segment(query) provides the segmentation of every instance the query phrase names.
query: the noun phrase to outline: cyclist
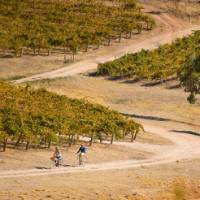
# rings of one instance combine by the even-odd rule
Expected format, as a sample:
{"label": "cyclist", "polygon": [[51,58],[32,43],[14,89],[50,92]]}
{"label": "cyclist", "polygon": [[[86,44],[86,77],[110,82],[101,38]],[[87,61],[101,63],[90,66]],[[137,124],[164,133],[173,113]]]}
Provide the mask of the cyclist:
{"label": "cyclist", "polygon": [[55,146],[55,151],[53,156],[56,168],[57,167],[59,167],[59,164],[60,166],[62,160],[62,156],[60,151],[57,146],[56,148]]}
{"label": "cyclist", "polygon": [[84,163],[85,156],[86,152],[86,148],[82,143],[78,151],[77,150],[77,154],[79,154],[79,158],[78,156],[79,160],[79,165],[83,165]]}

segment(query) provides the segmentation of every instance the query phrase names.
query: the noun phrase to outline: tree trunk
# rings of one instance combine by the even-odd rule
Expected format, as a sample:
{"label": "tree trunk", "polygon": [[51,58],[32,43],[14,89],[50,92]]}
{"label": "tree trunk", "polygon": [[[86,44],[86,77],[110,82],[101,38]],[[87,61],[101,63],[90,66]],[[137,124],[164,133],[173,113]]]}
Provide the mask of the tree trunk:
{"label": "tree trunk", "polygon": [[97,47],[98,50],[100,47],[100,42],[98,42]]}
{"label": "tree trunk", "polygon": [[74,135],[71,135],[69,142],[69,147],[71,147],[74,139]]}
{"label": "tree trunk", "polygon": [[69,134],[68,139],[68,145],[70,145],[71,134],[70,136]]}
{"label": "tree trunk", "polygon": [[131,132],[131,142],[134,142],[134,134],[135,133]]}
{"label": "tree trunk", "polygon": [[123,139],[125,139],[126,133],[126,131],[124,130],[122,130]]}
{"label": "tree trunk", "polygon": [[191,22],[191,18],[190,14],[188,15],[189,23]]}
{"label": "tree trunk", "polygon": [[110,145],[111,144],[113,144],[114,140],[114,135],[115,137],[114,132],[111,137]]}
{"label": "tree trunk", "polygon": [[100,134],[99,138],[101,145],[103,143],[103,139],[101,134]]}
{"label": "tree trunk", "polygon": [[79,135],[77,135],[76,142],[77,143],[78,143],[80,139]]}
{"label": "tree trunk", "polygon": [[93,133],[91,136],[90,142],[90,146],[92,146],[94,137]]}
{"label": "tree trunk", "polygon": [[24,49],[22,48],[21,47],[20,56],[21,57],[22,57],[24,53]]}
{"label": "tree trunk", "polygon": [[134,140],[136,140],[138,132],[137,130],[134,135]]}
{"label": "tree trunk", "polygon": [[50,139],[49,138],[48,145],[48,149],[50,149],[52,140]]}
{"label": "tree trunk", "polygon": [[35,57],[36,54],[36,49],[35,48],[33,49],[34,55]]}
{"label": "tree trunk", "polygon": [[22,134],[20,134],[18,138],[16,144],[15,142],[15,147],[18,147],[20,142],[22,138]]}
{"label": "tree trunk", "polygon": [[26,146],[26,150],[28,150],[29,149],[30,141],[31,140],[27,140]]}
{"label": "tree trunk", "polygon": [[48,49],[48,56],[52,55],[51,54],[51,49]]}
{"label": "tree trunk", "polygon": [[65,64],[67,60],[66,57],[66,48],[64,46],[64,62]]}
{"label": "tree trunk", "polygon": [[5,152],[7,147],[7,140],[9,139],[5,138],[4,140],[3,147],[3,152]]}
{"label": "tree trunk", "polygon": [[74,135],[73,141],[73,145],[75,145],[77,141],[76,139],[76,135]]}
{"label": "tree trunk", "polygon": [[110,46],[111,42],[111,39],[109,37],[108,41],[107,46]]}
{"label": "tree trunk", "polygon": [[85,47],[85,52],[88,52],[89,44],[87,43]]}
{"label": "tree trunk", "polygon": [[74,63],[75,57],[75,53],[72,53],[72,60]]}
{"label": "tree trunk", "polygon": [[71,141],[72,135],[69,135],[69,141],[68,142],[70,148],[72,144],[71,145]]}
{"label": "tree trunk", "polygon": [[132,36],[132,30],[129,34],[129,37],[131,40]]}
{"label": "tree trunk", "polygon": [[120,32],[119,38],[118,42],[120,43],[122,38],[122,33]]}
{"label": "tree trunk", "polygon": [[39,144],[40,147],[44,142],[44,139],[42,138],[41,137]]}
{"label": "tree trunk", "polygon": [[139,16],[141,13],[141,8],[139,8]]}

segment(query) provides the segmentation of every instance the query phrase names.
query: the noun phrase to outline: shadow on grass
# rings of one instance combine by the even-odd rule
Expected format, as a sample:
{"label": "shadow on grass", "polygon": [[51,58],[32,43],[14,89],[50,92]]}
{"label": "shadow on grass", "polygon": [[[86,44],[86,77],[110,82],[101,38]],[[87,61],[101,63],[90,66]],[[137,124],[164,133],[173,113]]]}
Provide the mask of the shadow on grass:
{"label": "shadow on grass", "polygon": [[161,84],[173,81],[177,80],[177,78],[175,75],[174,77],[170,77],[164,80],[156,80],[148,81],[148,82],[141,85],[141,86],[148,87],[152,87],[157,85],[161,85]]}
{"label": "shadow on grass", "polygon": [[159,15],[163,12],[159,11],[149,11],[145,13],[156,15]]}
{"label": "shadow on grass", "polygon": [[129,79],[125,80],[122,82],[120,83],[128,84],[132,84],[137,83],[141,80],[138,78],[134,78],[136,79]]}
{"label": "shadow on grass", "polygon": [[6,78],[0,78],[1,81],[12,81],[24,78],[26,78],[26,76],[21,75],[18,75],[14,76]]}
{"label": "shadow on grass", "polygon": [[[141,83],[141,86],[144,87],[152,87],[162,85],[165,83],[171,82],[172,81],[176,81],[177,79],[177,77],[176,76],[170,77],[166,79],[162,80],[149,80],[137,78],[138,77],[132,78],[127,78],[124,76],[112,76],[102,75],[98,75],[96,71],[92,71],[94,72],[87,72],[89,73],[83,75],[90,77],[103,77],[107,80],[112,81],[120,81],[121,84],[128,84]],[[170,86],[167,86],[164,88],[169,89],[177,89],[181,87],[180,84],[181,83],[176,83]]]}
{"label": "shadow on grass", "polygon": [[200,127],[200,125],[191,123],[190,122],[186,122],[184,121],[178,120],[167,118],[160,117],[154,116],[150,116],[146,115],[148,116],[142,115],[133,114],[125,113],[121,113],[122,115],[135,118],[148,120],[157,121],[170,122],[174,122],[182,124],[190,125],[193,126]]}
{"label": "shadow on grass", "polygon": [[173,121],[171,119],[167,118],[158,117],[154,116],[148,116],[140,115],[132,114],[122,113],[123,115],[136,118],[143,119],[151,120],[158,121]]}
{"label": "shadow on grass", "polygon": [[[44,170],[53,169],[50,167],[44,167],[38,166],[36,167],[35,168],[35,169]],[[64,164],[62,165],[60,166],[62,167],[74,167],[71,165]]]}
{"label": "shadow on grass", "polygon": [[176,89],[181,88],[180,82],[179,84],[177,84],[167,87],[167,89]]}
{"label": "shadow on grass", "polygon": [[52,169],[48,167],[35,167],[35,169],[43,170],[48,169]]}
{"label": "shadow on grass", "polygon": [[98,75],[96,71],[92,71],[94,72],[88,72],[84,74],[85,76],[94,77],[100,77],[100,75]]}
{"label": "shadow on grass", "polygon": [[189,134],[197,136],[200,136],[200,133],[194,132],[194,131],[180,130],[172,130],[169,132],[174,132],[178,133]]}

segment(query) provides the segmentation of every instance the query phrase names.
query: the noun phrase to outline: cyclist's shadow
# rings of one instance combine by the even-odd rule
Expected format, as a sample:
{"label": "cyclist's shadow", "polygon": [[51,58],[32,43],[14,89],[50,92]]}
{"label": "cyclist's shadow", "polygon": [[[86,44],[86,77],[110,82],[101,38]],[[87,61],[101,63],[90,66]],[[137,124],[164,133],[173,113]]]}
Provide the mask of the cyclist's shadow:
{"label": "cyclist's shadow", "polygon": [[64,164],[60,166],[67,167],[73,167],[73,165],[68,164]]}
{"label": "cyclist's shadow", "polygon": [[[44,170],[52,169],[52,167],[48,167],[36,166],[35,169]],[[61,167],[74,167],[74,165],[64,164],[62,165],[59,166]]]}

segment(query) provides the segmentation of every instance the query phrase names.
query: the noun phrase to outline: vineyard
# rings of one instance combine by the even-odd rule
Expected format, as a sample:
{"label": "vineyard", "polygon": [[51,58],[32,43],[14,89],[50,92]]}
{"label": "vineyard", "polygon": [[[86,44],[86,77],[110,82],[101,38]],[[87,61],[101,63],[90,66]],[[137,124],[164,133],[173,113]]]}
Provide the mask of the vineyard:
{"label": "vineyard", "polygon": [[53,0],[8,0],[2,0],[0,3],[0,54],[5,57],[9,55],[16,56],[21,56],[25,54],[34,55],[49,55],[53,53],[59,53],[64,54],[64,58],[66,61],[66,55],[72,55],[74,60],[74,55],[81,51],[87,51],[89,47],[95,49],[102,45],[110,45],[111,41],[116,40],[120,42],[123,37],[129,38],[134,34],[140,33],[143,29],[148,30],[152,29],[155,23],[150,17],[141,13],[141,9],[137,4],[136,0],[80,0],[61,1]]}
{"label": "vineyard", "polygon": [[72,99],[49,92],[43,89],[35,90],[28,86],[24,87],[15,87],[1,81],[0,86],[0,143],[5,151],[8,142],[17,147],[20,146],[24,146],[27,150],[30,146],[39,147],[41,146],[50,147],[51,143],[58,144],[68,144],[70,146],[78,141],[80,136],[91,137],[90,143],[91,145],[94,139],[98,139],[101,141],[105,138],[110,138],[112,143],[114,138],[122,138],[126,135],[130,134],[132,136],[131,141],[135,139],[138,132],[143,129],[141,125],[133,121],[126,118],[117,112],[102,106],[90,103],[84,100],[80,100]]}
{"label": "vineyard", "polygon": [[152,50],[141,50],[140,52],[132,54],[128,54],[120,58],[113,61],[107,62],[99,65],[97,71],[97,75],[101,75],[105,76],[116,77],[124,79],[141,79],[156,80],[154,79],[164,80],[169,77],[177,74],[179,70],[188,59],[190,55],[194,54],[199,49],[200,41],[200,31],[197,31],[192,34],[184,38],[175,40],[172,44],[167,44],[163,45],[156,49]]}

